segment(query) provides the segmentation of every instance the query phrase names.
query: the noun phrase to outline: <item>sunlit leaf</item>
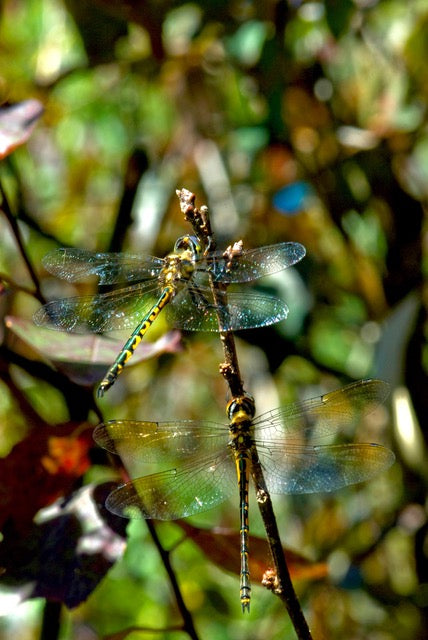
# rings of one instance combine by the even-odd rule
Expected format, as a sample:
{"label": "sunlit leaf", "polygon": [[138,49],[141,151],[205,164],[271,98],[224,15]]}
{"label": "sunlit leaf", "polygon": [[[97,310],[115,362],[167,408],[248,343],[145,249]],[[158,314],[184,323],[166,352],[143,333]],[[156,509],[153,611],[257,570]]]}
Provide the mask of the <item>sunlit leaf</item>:
{"label": "sunlit leaf", "polygon": [[7,107],[0,108],[0,159],[2,159],[11,153],[19,146],[23,145],[29,138],[38,120],[42,114],[44,109],[42,104],[37,100],[32,99]]}
{"label": "sunlit leaf", "polygon": [[[99,380],[105,372],[106,368],[114,361],[124,344],[124,339],[116,339],[92,334],[82,335],[63,333],[37,327],[29,320],[23,318],[8,316],[6,320],[6,326],[17,336],[40,354],[43,358],[55,363],[56,368],[60,370],[77,384],[91,384]],[[130,365],[159,355],[163,353],[174,353],[181,350],[180,333],[176,331],[170,331],[153,343],[147,341],[140,344],[131,361]]]}

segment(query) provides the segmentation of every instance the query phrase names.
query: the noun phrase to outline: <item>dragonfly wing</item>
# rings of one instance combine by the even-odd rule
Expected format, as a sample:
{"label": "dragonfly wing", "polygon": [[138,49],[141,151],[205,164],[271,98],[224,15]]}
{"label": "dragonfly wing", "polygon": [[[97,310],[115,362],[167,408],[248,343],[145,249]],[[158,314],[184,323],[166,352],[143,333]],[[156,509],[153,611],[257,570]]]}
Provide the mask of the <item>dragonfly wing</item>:
{"label": "dragonfly wing", "polygon": [[288,306],[282,301],[273,297],[251,293],[230,293],[218,292],[218,300],[214,301],[212,291],[207,287],[186,287],[177,293],[167,311],[174,325],[182,330],[201,331],[234,331],[267,326],[285,319],[288,314]]}
{"label": "dragonfly wing", "polygon": [[318,492],[331,492],[343,487],[368,480],[386,469],[393,464],[395,458],[393,452],[381,445],[371,444],[344,444],[308,447],[291,447],[286,451],[271,446],[268,450],[258,446],[259,457],[264,471],[265,481],[270,492],[278,494],[298,494]]}
{"label": "dragonfly wing", "polygon": [[199,457],[209,454],[213,456],[219,455],[226,447],[228,440],[228,427],[213,422],[203,421],[145,422],[126,420],[119,420],[100,424],[95,428],[93,436],[98,445],[111,452],[120,456],[125,466],[134,468],[133,475],[143,475],[144,471],[135,467],[150,463],[159,463],[169,467],[178,460]]}
{"label": "dragonfly wing", "polygon": [[142,255],[134,255],[122,253],[96,253],[81,249],[65,248],[60,248],[52,251],[43,257],[42,262],[47,271],[60,278],[72,282],[78,282],[92,276],[97,276],[101,285],[142,280],[156,278],[165,264],[164,260],[152,256]]}
{"label": "dragonfly wing", "polygon": [[323,444],[326,438],[331,438],[341,430],[351,426],[356,426],[361,418],[372,411],[385,400],[389,392],[389,385],[382,381],[373,379],[359,381],[319,397],[288,405],[268,412],[254,419],[255,437],[259,442],[270,441],[275,441],[285,449],[289,446],[312,444]]}
{"label": "dragonfly wing", "polygon": [[236,476],[233,459],[230,452],[225,448],[221,455],[202,460],[196,459],[177,468],[135,479],[119,487],[110,494],[106,502],[107,508],[113,513],[123,517],[168,520],[172,520],[196,514],[208,510],[229,498],[236,489]]}
{"label": "dragonfly wing", "polygon": [[230,259],[219,252],[209,255],[205,260],[205,267],[213,276],[215,281],[226,283],[238,283],[249,282],[264,276],[276,273],[293,265],[300,261],[305,255],[306,251],[302,244],[291,242],[287,242],[243,251],[242,254],[237,254]]}
{"label": "dragonfly wing", "polygon": [[92,332],[101,333],[107,331],[126,329],[133,329],[149,310],[156,301],[160,293],[159,286],[152,283],[142,283],[107,293],[90,296],[74,297],[56,300],[48,303],[37,310],[33,317],[35,324],[55,329],[80,333]]}

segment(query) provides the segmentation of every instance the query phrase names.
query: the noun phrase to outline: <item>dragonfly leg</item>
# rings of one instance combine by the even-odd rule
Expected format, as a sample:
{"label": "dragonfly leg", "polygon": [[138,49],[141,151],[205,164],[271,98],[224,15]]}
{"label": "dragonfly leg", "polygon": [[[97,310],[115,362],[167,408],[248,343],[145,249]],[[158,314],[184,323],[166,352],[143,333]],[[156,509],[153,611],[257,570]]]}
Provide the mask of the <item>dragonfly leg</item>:
{"label": "dragonfly leg", "polygon": [[112,386],[122,371],[125,365],[132,356],[136,348],[147,331],[156,319],[161,311],[172,298],[175,290],[170,286],[166,286],[159,299],[137,326],[127,341],[113,364],[109,369],[101,382],[97,391],[97,396],[102,397],[107,390]]}

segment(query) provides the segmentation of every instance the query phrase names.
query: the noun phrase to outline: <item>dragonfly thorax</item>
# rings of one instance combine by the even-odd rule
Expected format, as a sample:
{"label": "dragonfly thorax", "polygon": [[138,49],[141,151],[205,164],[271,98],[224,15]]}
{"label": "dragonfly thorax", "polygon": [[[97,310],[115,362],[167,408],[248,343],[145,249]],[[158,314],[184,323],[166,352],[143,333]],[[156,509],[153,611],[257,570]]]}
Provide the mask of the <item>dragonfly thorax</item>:
{"label": "dragonfly thorax", "polygon": [[202,249],[200,244],[196,237],[192,236],[182,236],[176,242],[174,248],[174,252],[165,258],[165,265],[162,271],[160,279],[164,285],[175,285],[179,282],[189,280],[192,276],[195,270],[195,262],[202,253]]}
{"label": "dragonfly thorax", "polygon": [[232,399],[227,406],[228,415],[230,422],[229,426],[230,440],[228,446],[235,451],[246,451],[253,445],[253,432],[252,419],[254,415],[254,401],[252,397],[248,395],[243,395]]}
{"label": "dragonfly thorax", "polygon": [[226,412],[230,422],[236,424],[247,420],[251,421],[255,413],[255,407],[254,398],[249,394],[245,393],[244,395],[234,397],[227,403]]}
{"label": "dragonfly thorax", "polygon": [[184,255],[170,254],[165,260],[165,266],[162,271],[160,279],[163,285],[171,285],[173,286],[177,284],[181,281],[188,281],[192,276],[195,269],[195,265],[193,260],[185,254]]}
{"label": "dragonfly thorax", "polygon": [[253,435],[252,433],[251,422],[240,426],[240,428],[230,428],[229,435],[230,433],[230,438],[228,443],[228,447],[235,452],[246,452],[248,458],[248,453],[254,443]]}

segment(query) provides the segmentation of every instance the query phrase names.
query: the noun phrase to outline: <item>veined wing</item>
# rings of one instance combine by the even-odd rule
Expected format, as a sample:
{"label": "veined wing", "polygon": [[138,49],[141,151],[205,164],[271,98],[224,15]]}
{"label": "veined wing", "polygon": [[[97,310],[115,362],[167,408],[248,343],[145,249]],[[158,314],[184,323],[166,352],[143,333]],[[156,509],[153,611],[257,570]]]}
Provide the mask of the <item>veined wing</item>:
{"label": "veined wing", "polygon": [[42,262],[47,271],[60,278],[72,282],[79,282],[91,276],[98,276],[100,285],[105,285],[123,282],[130,282],[156,278],[165,264],[164,259],[146,255],[135,255],[123,253],[96,253],[81,249],[65,248],[58,248],[45,255]]}
{"label": "veined wing", "polygon": [[368,480],[390,467],[395,459],[393,452],[383,446],[375,444],[343,444],[314,446],[292,445],[285,449],[276,445],[262,445],[257,447],[260,461],[264,470],[264,477],[269,491],[278,494],[298,494],[320,492],[331,492],[343,487]]}
{"label": "veined wing", "polygon": [[303,444],[321,444],[349,426],[356,425],[362,416],[367,414],[384,401],[389,393],[389,385],[381,380],[370,379],[356,382],[322,396],[291,404],[275,409],[255,418],[253,422],[255,429],[255,438],[261,442],[266,439],[284,446]]}
{"label": "veined wing", "polygon": [[[200,266],[212,273],[214,280],[224,283],[238,283],[249,282],[267,275],[273,274],[285,269],[299,262],[305,255],[306,251],[303,245],[295,242],[287,242],[243,251],[241,255],[237,254],[230,260],[220,252],[209,254],[202,262]],[[195,269],[199,269],[198,262]]]}
{"label": "veined wing", "polygon": [[193,287],[189,286],[180,290],[166,309],[166,313],[177,328],[194,331],[219,331],[219,321],[223,331],[231,331],[268,326],[286,318],[288,314],[288,306],[278,298],[247,292],[233,292],[226,295],[222,292],[218,292],[219,302],[214,302],[212,291],[209,287]]}
{"label": "veined wing", "polygon": [[122,517],[135,518],[153,518],[163,520],[171,520],[196,514],[208,510],[229,498],[236,489],[236,472],[232,454],[225,446],[223,452],[216,457],[210,456],[200,459],[196,458],[179,467],[162,472],[138,478],[127,483],[112,492],[107,499],[106,506],[111,512]]}
{"label": "veined wing", "polygon": [[213,456],[218,455],[227,448],[228,436],[228,426],[213,422],[194,420],[163,422],[145,422],[129,420],[115,420],[100,424],[95,428],[93,436],[98,445],[112,453],[119,455],[126,466],[131,465],[134,469],[136,464],[157,462],[169,466],[179,460],[203,456],[209,453]]}
{"label": "veined wing", "polygon": [[273,493],[305,493],[333,491],[341,487],[370,479],[390,466],[396,458],[390,450],[380,445],[372,444],[322,444],[350,424],[356,424],[358,420],[386,398],[390,386],[379,380],[363,380],[322,396],[271,411],[253,420],[255,441],[261,462],[265,471],[265,478],[269,490]]}
{"label": "veined wing", "polygon": [[33,317],[35,324],[55,329],[79,333],[93,332],[100,333],[108,331],[126,329],[133,329],[149,310],[159,297],[161,290],[157,283],[147,282],[134,285],[111,292],[91,296],[73,297],[51,301],[37,310]]}

